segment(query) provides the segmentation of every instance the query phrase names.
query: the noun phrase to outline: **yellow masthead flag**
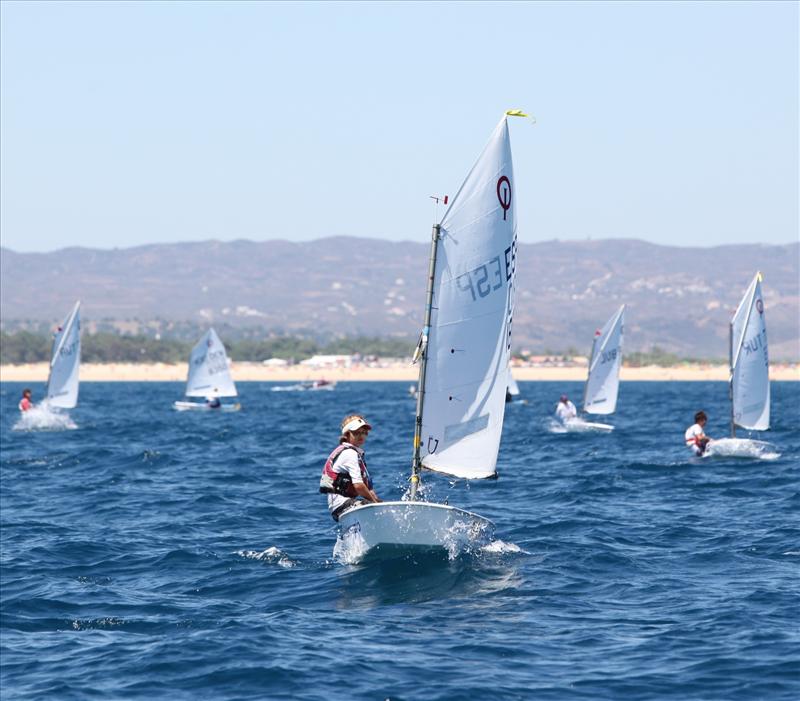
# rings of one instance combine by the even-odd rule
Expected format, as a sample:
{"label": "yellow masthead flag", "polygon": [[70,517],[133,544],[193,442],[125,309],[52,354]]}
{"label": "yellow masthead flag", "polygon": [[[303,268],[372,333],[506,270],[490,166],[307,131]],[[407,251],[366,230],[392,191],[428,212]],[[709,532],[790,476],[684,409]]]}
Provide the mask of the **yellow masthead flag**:
{"label": "yellow masthead flag", "polygon": [[521,117],[529,117],[529,115],[518,109],[514,109],[512,110],[508,110],[504,113],[508,116]]}

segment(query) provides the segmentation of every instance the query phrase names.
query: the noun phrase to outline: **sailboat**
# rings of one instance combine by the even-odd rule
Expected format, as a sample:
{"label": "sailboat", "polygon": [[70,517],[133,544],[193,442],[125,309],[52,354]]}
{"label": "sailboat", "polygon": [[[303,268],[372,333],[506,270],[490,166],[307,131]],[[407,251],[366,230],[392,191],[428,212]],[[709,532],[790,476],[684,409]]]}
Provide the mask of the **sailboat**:
{"label": "sailboat", "polygon": [[220,410],[225,412],[238,411],[241,407],[240,403],[222,404],[218,398],[237,396],[237,391],[229,371],[229,361],[223,344],[213,328],[209,329],[193,348],[190,354],[188,375],[185,397],[203,397],[207,399],[206,403],[186,401],[175,401],[173,407],[179,411],[195,410],[204,411]]}
{"label": "sailboat", "polygon": [[367,504],[348,509],[340,517],[339,545],[355,560],[373,549],[420,547],[448,550],[451,554],[492,540],[495,525],[483,516],[449,505],[425,501],[420,487],[423,468],[462,479],[496,478],[496,465],[503,423],[510,357],[516,264],[516,195],[507,118],[516,114],[506,112],[439,223],[433,226],[424,321],[415,357],[420,362],[410,488],[401,500]]}
{"label": "sailboat", "polygon": [[62,325],[58,329],[54,337],[51,356],[46,398],[43,402],[43,407],[49,408],[70,409],[77,405],[79,389],[79,372],[81,348],[80,333],[80,301],[77,301]]}
{"label": "sailboat", "polygon": [[736,437],[736,428],[762,431],[770,428],[770,391],[768,346],[763,297],[761,288],[762,274],[757,272],[747,289],[731,321],[729,331],[729,395],[731,406],[730,424],[731,428],[731,438],[712,440],[703,456],[719,455],[753,457],[760,453],[771,444],[761,441]]}
{"label": "sailboat", "polygon": [[507,387],[506,398],[506,403],[527,404],[527,400],[519,398],[521,394],[517,382],[513,376],[509,368]]}
{"label": "sailboat", "polygon": [[[619,375],[622,359],[622,348],[625,306],[623,303],[601,329],[595,332],[589,363],[587,379],[585,384],[582,410],[583,414],[608,415],[615,412],[619,386]],[[614,425],[587,421],[581,417],[567,421],[567,430],[610,431],[614,430]]]}

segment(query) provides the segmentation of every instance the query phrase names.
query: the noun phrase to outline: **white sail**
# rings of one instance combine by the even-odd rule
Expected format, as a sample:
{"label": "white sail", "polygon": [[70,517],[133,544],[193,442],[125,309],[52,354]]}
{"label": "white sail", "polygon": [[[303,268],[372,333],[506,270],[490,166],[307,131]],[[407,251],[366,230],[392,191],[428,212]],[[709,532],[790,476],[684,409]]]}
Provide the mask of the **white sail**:
{"label": "white sail", "polygon": [[585,388],[583,409],[586,413],[603,415],[612,414],[615,410],[617,401],[619,384],[619,375],[622,359],[622,346],[624,327],[624,304],[617,311],[595,335],[589,366],[588,376]]}
{"label": "white sail", "polygon": [[465,478],[484,478],[494,476],[503,422],[508,377],[516,259],[515,186],[507,121],[504,116],[494,131],[488,143],[447,210],[441,223],[433,291],[433,303],[427,350],[428,361],[425,381],[421,441],[422,464],[426,468]]}
{"label": "white sail", "polygon": [[761,276],[758,272],[749,286],[731,322],[731,392],[733,419],[734,423],[742,428],[754,430],[765,430],[769,428],[770,420],[770,393],[768,347],[763,298],[761,288]]}
{"label": "white sail", "polygon": [[520,394],[519,386],[513,376],[509,368],[508,381],[507,379],[508,389],[508,394],[513,397],[519,396]]}
{"label": "white sail", "polygon": [[189,361],[189,370],[186,391],[186,397],[232,397],[237,396],[237,391],[229,370],[229,362],[223,344],[214,330],[211,327],[192,349]]}
{"label": "white sail", "polygon": [[80,302],[78,301],[56,333],[54,338],[47,389],[47,402],[49,406],[68,409],[73,408],[77,405],[79,389],[79,371],[81,347],[80,342]]}

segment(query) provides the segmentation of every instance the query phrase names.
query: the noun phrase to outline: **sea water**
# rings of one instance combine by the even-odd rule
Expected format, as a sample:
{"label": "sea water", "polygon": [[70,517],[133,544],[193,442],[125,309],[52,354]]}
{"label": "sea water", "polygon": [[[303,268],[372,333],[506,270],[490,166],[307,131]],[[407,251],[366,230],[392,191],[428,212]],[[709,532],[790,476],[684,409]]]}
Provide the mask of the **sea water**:
{"label": "sea water", "polygon": [[374,427],[365,447],[377,490],[383,498],[398,498],[408,485],[414,408],[405,383],[340,383],[334,392],[272,392],[269,383],[241,383],[241,413],[174,412],[181,383],[83,383],[79,405],[61,425],[21,425],[16,407],[22,385],[3,383],[1,391],[0,541],[1,549],[0,692],[4,699],[465,699],[800,699],[800,383],[773,383],[773,430],[757,436],[775,445],[779,458],[692,458],[683,445],[683,432],[699,408],[709,413],[708,434],[727,435],[729,410],[725,383],[622,383],[613,433],[557,433],[550,430],[550,415],[561,392],[579,398],[579,383],[519,383],[528,404],[508,406],[496,479],[470,483],[430,474],[425,481],[430,497],[476,512],[496,522],[496,540],[474,552],[421,554],[348,566],[334,559],[335,529],[317,485],[322,463],[337,441],[339,420],[350,411],[364,412]]}

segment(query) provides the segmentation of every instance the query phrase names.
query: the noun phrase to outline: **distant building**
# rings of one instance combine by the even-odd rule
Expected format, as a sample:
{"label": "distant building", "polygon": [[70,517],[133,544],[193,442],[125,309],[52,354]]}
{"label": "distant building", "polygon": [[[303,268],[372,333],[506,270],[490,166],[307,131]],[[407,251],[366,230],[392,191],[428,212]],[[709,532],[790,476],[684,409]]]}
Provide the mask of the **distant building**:
{"label": "distant building", "polygon": [[353,363],[353,356],[349,355],[315,355],[310,358],[299,363],[304,366],[316,368],[350,368]]}

